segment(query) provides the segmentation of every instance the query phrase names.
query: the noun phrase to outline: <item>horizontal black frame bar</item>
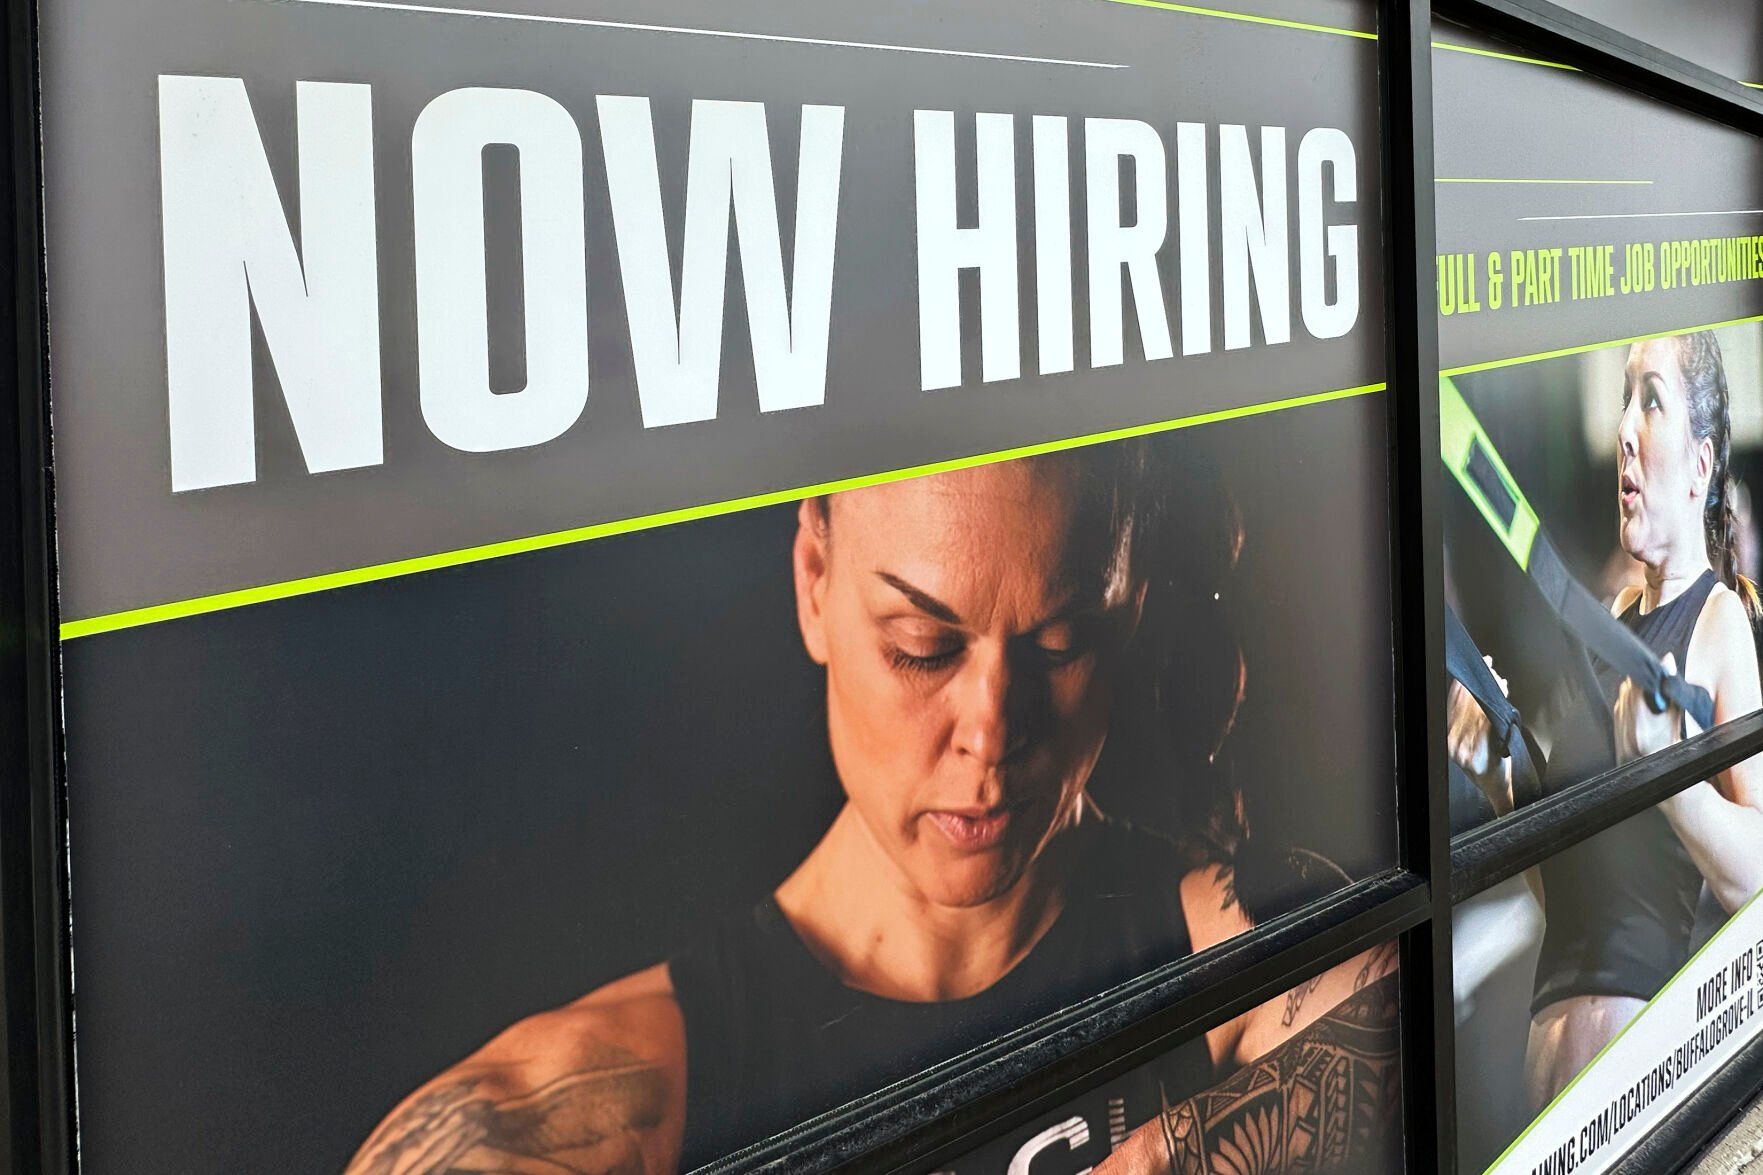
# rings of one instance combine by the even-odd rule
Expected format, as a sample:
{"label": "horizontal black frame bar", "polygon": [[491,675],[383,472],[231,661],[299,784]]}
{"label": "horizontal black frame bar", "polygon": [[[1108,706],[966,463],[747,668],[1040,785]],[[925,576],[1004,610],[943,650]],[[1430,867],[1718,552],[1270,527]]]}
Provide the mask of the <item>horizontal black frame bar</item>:
{"label": "horizontal black frame bar", "polygon": [[1763,750],[1763,710],[1729,722],[1661,751],[1570,787],[1456,837],[1452,845],[1452,902],[1462,901],[1558,853]]}
{"label": "horizontal black frame bar", "polygon": [[1396,938],[1429,917],[1431,895],[1425,882],[1414,874],[1393,869],[1272,920],[1248,933],[1095,997],[774,1138],[700,1169],[704,1175],[754,1172],[921,1169],[975,1147],[1206,1030],[1375,945]]}
{"label": "horizontal black frame bar", "polygon": [[1647,97],[1661,100],[1751,134],[1763,134],[1763,92],[1753,90],[1732,79],[1545,0],[1435,0],[1437,15],[1521,44],[1525,51],[1573,65],[1632,89]]}
{"label": "horizontal black frame bar", "polygon": [[1611,1175],[1659,1175],[1663,1172],[1683,1170],[1695,1161],[1720,1131],[1740,1113],[1763,1086],[1763,1036],[1752,1039],[1685,1100],[1677,1106],[1611,1169]]}

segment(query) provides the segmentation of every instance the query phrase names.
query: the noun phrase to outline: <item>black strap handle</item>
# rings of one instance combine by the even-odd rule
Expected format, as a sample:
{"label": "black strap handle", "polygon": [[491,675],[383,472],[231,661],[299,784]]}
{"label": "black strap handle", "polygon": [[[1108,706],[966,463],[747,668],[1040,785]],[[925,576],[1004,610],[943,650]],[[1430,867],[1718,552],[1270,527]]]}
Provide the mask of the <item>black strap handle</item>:
{"label": "black strap handle", "polygon": [[1446,670],[1478,703],[1491,724],[1490,736],[1500,757],[1511,759],[1514,805],[1520,808],[1542,796],[1542,775],[1546,762],[1537,744],[1523,724],[1521,713],[1509,700],[1454,610],[1446,608]]}
{"label": "black strap handle", "polygon": [[1676,674],[1668,674],[1654,652],[1570,575],[1547,536],[1539,534],[1531,552],[1529,575],[1563,623],[1597,657],[1638,685],[1651,711],[1661,713],[1673,703],[1692,716],[1704,731],[1714,726],[1714,703],[1707,691]]}

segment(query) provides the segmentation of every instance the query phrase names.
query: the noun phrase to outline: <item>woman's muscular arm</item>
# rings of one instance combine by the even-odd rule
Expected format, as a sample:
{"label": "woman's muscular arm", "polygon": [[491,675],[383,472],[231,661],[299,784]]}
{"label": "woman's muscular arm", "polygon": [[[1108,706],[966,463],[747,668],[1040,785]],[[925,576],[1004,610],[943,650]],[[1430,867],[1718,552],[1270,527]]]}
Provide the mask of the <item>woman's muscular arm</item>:
{"label": "woman's muscular arm", "polygon": [[346,1175],[462,1175],[469,1172],[545,1175],[652,1175],[677,1169],[683,1122],[684,1045],[682,1020],[661,968],[619,982],[572,1005],[522,1021],[406,1099],[368,1140],[346,1170]]}

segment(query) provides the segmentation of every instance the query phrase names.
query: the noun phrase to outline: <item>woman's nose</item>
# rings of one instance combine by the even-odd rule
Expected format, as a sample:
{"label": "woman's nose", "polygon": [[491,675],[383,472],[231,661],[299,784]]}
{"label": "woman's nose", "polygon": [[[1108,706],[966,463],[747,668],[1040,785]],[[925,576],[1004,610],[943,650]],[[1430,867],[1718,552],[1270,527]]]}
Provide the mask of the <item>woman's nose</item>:
{"label": "woman's nose", "polygon": [[1024,724],[1016,713],[1016,684],[1008,657],[1000,650],[997,654],[972,657],[959,683],[954,744],[958,752],[989,768],[1001,764],[1018,750],[1023,740]]}

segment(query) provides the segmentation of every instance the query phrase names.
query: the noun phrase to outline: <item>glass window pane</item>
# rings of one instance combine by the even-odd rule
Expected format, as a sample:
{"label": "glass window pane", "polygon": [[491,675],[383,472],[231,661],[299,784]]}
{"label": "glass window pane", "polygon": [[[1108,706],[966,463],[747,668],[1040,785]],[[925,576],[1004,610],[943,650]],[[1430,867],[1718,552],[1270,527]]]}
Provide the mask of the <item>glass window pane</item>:
{"label": "glass window pane", "polygon": [[[1447,600],[1454,617],[1450,743],[1458,829],[1757,708],[1762,701],[1756,655],[1760,531],[1751,493],[1763,473],[1763,151],[1755,140],[1447,25],[1437,30],[1439,292]],[[1563,118],[1538,125],[1523,112],[1546,104]]]}
{"label": "glass window pane", "polygon": [[352,0],[95,0],[43,6],[44,144],[78,1042],[82,1170],[255,1172],[400,1169],[430,1154],[466,1169],[633,1163],[658,1172],[717,1158],[1138,977],[1394,861],[1391,629],[1375,57],[1369,0],[1267,0],[1248,14],[1163,4],[980,0],[923,6]]}
{"label": "glass window pane", "polygon": [[1399,1015],[1394,942],[1361,955],[1053,1110],[938,1169],[941,1175],[1075,1175],[1092,1168],[1098,1175],[1179,1175],[1190,1172],[1353,1172],[1368,1175],[1403,1171]]}
{"label": "glass window pane", "polygon": [[1722,819],[1733,825],[1704,840],[1756,838],[1756,813],[1716,813],[1723,802],[1711,784],[1700,784],[1670,801],[1607,830],[1458,906],[1453,919],[1460,1169],[1468,1172],[1606,1171],[1761,1030],[1763,907],[1757,904],[1756,855],[1703,877],[1689,855],[1699,825]]}

